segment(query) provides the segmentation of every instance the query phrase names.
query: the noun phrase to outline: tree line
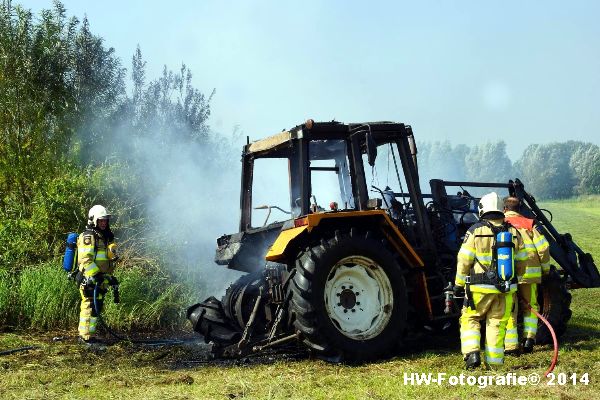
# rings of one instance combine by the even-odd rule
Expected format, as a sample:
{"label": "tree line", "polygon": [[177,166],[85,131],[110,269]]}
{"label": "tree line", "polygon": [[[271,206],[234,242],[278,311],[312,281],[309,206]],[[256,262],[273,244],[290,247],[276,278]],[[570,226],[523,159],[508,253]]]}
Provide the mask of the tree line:
{"label": "tree line", "polygon": [[525,148],[520,158],[512,162],[506,152],[506,145],[503,141],[487,143],[471,147],[463,144],[453,145],[448,141],[419,143],[418,153],[421,184],[428,188],[428,180],[434,178],[486,182],[506,182],[510,179],[520,178],[525,185],[526,190],[539,199],[557,199],[583,195],[600,194],[600,147],[594,144],[578,141],[569,141],[560,143],[532,144]]}

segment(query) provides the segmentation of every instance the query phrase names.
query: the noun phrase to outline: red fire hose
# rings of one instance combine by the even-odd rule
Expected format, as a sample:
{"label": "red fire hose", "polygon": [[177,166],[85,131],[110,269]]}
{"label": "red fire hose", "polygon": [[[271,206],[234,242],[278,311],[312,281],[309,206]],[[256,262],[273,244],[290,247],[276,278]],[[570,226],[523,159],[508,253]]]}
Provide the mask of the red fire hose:
{"label": "red fire hose", "polygon": [[549,368],[544,374],[546,378],[550,372],[551,373],[555,367],[558,360],[558,343],[556,335],[549,321],[545,318],[539,313],[525,300],[521,299],[527,306],[548,328],[551,334],[553,340],[554,350],[552,361]]}

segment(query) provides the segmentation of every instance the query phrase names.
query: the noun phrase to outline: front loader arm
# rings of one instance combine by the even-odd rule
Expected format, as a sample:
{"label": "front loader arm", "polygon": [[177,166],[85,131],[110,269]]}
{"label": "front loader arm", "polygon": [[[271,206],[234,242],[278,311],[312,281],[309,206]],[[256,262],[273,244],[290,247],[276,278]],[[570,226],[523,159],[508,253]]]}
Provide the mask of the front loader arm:
{"label": "front loader arm", "polygon": [[568,233],[563,234],[559,233],[546,216],[538,206],[534,197],[525,191],[523,183],[518,179],[509,182],[512,183],[511,194],[519,198],[526,206],[530,211],[532,215],[543,228],[544,234],[550,245],[550,253],[552,257],[573,280],[580,287],[590,288],[593,287],[600,287],[600,275],[592,257],[590,253],[586,253],[572,240],[572,236]]}

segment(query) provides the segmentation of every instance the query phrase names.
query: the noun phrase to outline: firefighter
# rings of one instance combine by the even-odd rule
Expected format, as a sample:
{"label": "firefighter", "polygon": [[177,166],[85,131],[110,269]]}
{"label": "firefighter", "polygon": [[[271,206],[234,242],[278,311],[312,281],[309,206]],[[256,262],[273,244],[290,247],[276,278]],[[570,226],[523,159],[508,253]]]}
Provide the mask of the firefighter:
{"label": "firefighter", "polygon": [[[117,286],[118,282],[112,274],[117,260],[116,247],[113,234],[110,228],[110,215],[103,205],[94,205],[89,211],[86,230],[80,234],[77,240],[78,256],[78,275],[79,289],[81,296],[81,303],[79,325],[78,329],[80,341],[89,344],[98,342],[95,336],[98,316],[96,311],[101,312],[105,295],[109,286]],[[94,294],[96,290],[96,300],[94,305]]]}
{"label": "firefighter", "polygon": [[[504,356],[504,340],[507,323],[513,308],[517,286],[516,279],[512,271],[508,277],[499,275],[497,270],[498,258],[497,234],[501,232],[509,232],[512,236],[510,244],[513,259],[518,268],[527,258],[523,240],[517,230],[504,223],[504,217],[501,199],[494,191],[482,197],[478,205],[480,221],[471,226],[466,235],[457,257],[457,271],[455,280],[454,293],[456,297],[465,297],[460,323],[461,349],[467,369],[475,368],[481,364],[480,347],[481,332],[480,321],[485,321],[486,330],[485,363],[490,367],[503,364]],[[505,248],[509,243],[503,243]]]}
{"label": "firefighter", "polygon": [[515,309],[508,322],[505,343],[505,351],[509,353],[518,354],[520,350],[517,326],[517,318],[519,303],[523,309],[523,339],[521,345],[523,352],[528,353],[533,351],[537,330],[538,318],[525,302],[529,303],[533,309],[538,310],[537,297],[537,286],[542,280],[542,276],[548,274],[550,270],[550,263],[549,244],[541,231],[541,227],[532,219],[527,218],[518,213],[520,205],[519,199],[515,197],[506,197],[504,201],[505,220],[518,229],[526,241],[525,245],[528,255],[527,263],[524,269],[517,269],[518,285],[518,296],[523,302],[517,302]]}

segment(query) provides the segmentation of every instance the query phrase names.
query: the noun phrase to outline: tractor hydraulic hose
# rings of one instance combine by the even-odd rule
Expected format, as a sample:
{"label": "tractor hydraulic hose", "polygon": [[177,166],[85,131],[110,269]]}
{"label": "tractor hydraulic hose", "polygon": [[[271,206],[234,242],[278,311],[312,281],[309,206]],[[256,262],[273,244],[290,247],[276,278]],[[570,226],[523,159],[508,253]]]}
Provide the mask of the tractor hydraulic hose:
{"label": "tractor hydraulic hose", "polygon": [[106,330],[109,333],[119,341],[128,341],[135,344],[140,344],[160,346],[165,345],[179,345],[184,343],[184,341],[178,340],[171,340],[167,339],[163,340],[135,340],[130,338],[126,336],[121,336],[115,333],[106,323],[102,317],[98,306],[97,297],[98,292],[100,285],[99,281],[94,285],[93,298],[93,303],[95,312],[98,319],[101,324]]}
{"label": "tractor hydraulic hose", "polygon": [[546,378],[550,372],[551,373],[554,369],[558,360],[558,344],[557,337],[553,328],[547,319],[545,318],[532,307],[526,300],[522,299],[522,300],[531,311],[546,325],[552,336],[554,349],[553,356],[551,363],[548,369],[544,374]]}

